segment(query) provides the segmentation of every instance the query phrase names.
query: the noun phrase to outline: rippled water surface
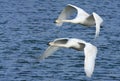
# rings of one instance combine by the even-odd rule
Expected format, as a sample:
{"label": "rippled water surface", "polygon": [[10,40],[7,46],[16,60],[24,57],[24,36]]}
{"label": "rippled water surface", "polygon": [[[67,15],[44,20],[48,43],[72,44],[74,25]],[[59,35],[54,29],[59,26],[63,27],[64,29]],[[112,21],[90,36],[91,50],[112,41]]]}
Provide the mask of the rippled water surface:
{"label": "rippled water surface", "polygon": [[[120,1],[118,0],[0,0],[0,81],[120,81],[120,21],[119,23],[120,17]],[[96,61],[96,66],[93,74],[91,78],[88,78],[85,76],[83,64],[84,56],[83,52],[79,52],[71,49],[62,49],[58,50],[55,54],[43,61],[40,61],[36,58],[39,56],[43,53],[48,46],[47,45],[48,42],[54,40],[55,38],[59,38],[60,37],[69,37],[80,38],[86,41],[90,42],[98,47],[98,53]],[[104,19],[104,23],[99,36],[96,41],[93,40],[95,32],[95,28],[85,28],[84,26],[67,23],[66,23],[60,28],[55,26],[54,21],[56,19],[60,12],[67,4],[73,4],[84,9],[85,10],[90,13],[94,12],[93,11],[97,13]]]}

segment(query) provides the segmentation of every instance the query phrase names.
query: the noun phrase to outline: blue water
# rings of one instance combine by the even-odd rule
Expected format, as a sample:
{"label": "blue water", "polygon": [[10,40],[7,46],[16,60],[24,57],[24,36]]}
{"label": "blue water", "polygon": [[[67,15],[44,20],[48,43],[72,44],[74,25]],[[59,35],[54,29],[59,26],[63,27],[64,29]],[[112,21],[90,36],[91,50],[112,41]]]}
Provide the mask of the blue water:
{"label": "blue water", "polygon": [[[0,0],[0,81],[120,81],[120,21],[119,23],[120,15],[120,1],[118,0],[65,0],[10,0]],[[71,49],[62,49],[58,50],[55,54],[43,61],[39,61],[36,57],[40,56],[45,50],[48,46],[47,45],[48,42],[61,37],[70,37],[79,38],[84,40],[90,42],[98,47],[98,54],[97,56],[95,69],[92,78],[88,78],[85,76],[83,64],[84,60],[84,56],[83,52],[79,52]],[[99,14],[104,20],[103,26],[101,30],[99,38],[98,37],[96,41],[94,41],[95,28],[85,28],[84,26],[67,23],[66,23],[60,28],[55,26],[54,21],[58,16],[60,12],[67,4],[72,4],[82,8],[86,11],[90,13],[95,12]]]}

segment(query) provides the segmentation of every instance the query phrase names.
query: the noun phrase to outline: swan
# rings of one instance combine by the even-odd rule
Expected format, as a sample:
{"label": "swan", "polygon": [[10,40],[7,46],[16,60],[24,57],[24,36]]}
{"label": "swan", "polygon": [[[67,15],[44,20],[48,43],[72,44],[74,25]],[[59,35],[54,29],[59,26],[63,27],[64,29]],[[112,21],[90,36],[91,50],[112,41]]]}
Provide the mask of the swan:
{"label": "swan", "polygon": [[[62,26],[63,22],[67,22],[76,24],[80,24],[88,27],[91,26],[92,26],[96,25],[96,29],[95,38],[99,36],[100,28],[100,27],[102,24],[103,20],[99,15],[94,12],[91,14],[91,15],[86,12],[82,9],[74,5],[70,4],[68,4],[62,11],[58,17],[57,20],[55,20],[56,25],[58,26]],[[76,17],[70,20],[71,19],[68,19],[71,15],[75,13],[76,11],[77,13]]]}
{"label": "swan", "polygon": [[56,51],[60,48],[64,47],[65,48],[70,48],[80,51],[84,51],[85,57],[84,63],[84,67],[86,75],[86,76],[91,77],[92,73],[93,74],[95,63],[95,61],[97,53],[97,47],[93,45],[90,43],[84,41],[80,39],[74,38],[57,38],[59,39],[55,39],[54,41],[48,43],[49,45],[49,46],[46,50],[46,51],[38,58],[42,60],[50,56]]}

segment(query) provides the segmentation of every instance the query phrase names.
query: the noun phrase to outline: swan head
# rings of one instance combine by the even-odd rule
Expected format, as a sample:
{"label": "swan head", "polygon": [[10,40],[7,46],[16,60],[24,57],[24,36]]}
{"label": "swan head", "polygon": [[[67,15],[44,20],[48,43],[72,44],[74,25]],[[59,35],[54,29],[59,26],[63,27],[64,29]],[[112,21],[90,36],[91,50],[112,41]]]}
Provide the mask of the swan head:
{"label": "swan head", "polygon": [[52,46],[56,46],[60,47],[64,46],[63,47],[67,45],[68,41],[68,39],[58,39],[56,40],[55,40],[51,42],[48,43],[48,45]]}
{"label": "swan head", "polygon": [[48,45],[53,46],[54,44],[54,42],[49,42]]}
{"label": "swan head", "polygon": [[58,20],[58,19],[53,22],[55,23],[61,23],[61,20]]}
{"label": "swan head", "polygon": [[51,46],[60,47],[65,47],[67,45],[58,43],[53,42],[49,42],[50,47]]}

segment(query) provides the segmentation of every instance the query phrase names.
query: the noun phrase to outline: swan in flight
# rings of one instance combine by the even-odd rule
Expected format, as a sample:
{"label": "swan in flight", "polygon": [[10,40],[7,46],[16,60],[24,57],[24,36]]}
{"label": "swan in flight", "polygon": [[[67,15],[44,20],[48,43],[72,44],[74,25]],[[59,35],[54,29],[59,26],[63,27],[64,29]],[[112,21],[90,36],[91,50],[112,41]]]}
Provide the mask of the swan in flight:
{"label": "swan in flight", "polygon": [[[56,25],[58,26],[62,26],[63,22],[67,22],[76,24],[80,24],[89,27],[87,26],[92,26],[96,25],[96,29],[95,38],[99,36],[100,29],[101,23],[102,25],[103,20],[99,15],[94,12],[91,14],[91,15],[86,12],[82,9],[74,5],[68,4],[62,11],[58,17],[57,20],[55,20]],[[68,19],[71,15],[75,13],[76,11],[77,13],[76,17],[70,20]]]}
{"label": "swan in flight", "polygon": [[84,67],[86,75],[86,76],[91,77],[92,74],[94,70],[96,56],[97,54],[97,47],[80,39],[72,38],[60,38],[56,39],[54,41],[50,42],[49,41],[49,45],[50,45],[43,54],[39,57],[41,60],[46,58],[50,56],[51,55],[60,48],[63,47],[67,48],[71,48],[79,51],[84,51],[85,57],[84,63]]}

